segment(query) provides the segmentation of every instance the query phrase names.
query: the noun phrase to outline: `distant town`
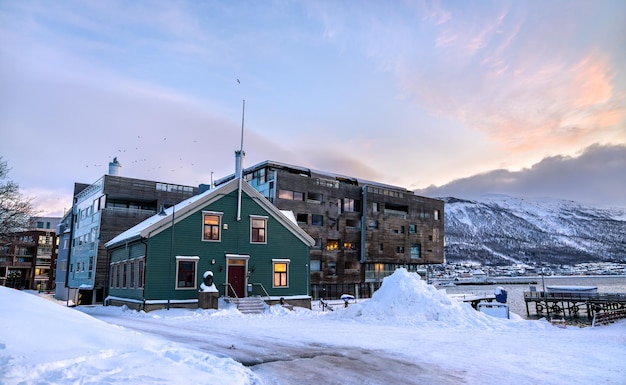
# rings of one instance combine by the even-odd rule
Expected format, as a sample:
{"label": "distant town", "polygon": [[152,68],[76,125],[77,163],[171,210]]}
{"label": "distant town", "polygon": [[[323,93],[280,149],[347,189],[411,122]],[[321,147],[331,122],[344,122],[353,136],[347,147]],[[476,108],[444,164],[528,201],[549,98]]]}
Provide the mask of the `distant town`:
{"label": "distant town", "polygon": [[557,265],[546,263],[543,264],[543,268],[538,264],[516,264],[504,266],[484,266],[479,263],[472,262],[458,263],[445,263],[432,266],[431,271],[427,273],[429,277],[435,284],[484,283],[490,283],[489,278],[502,277],[537,277],[542,275],[547,276],[579,276],[622,275],[626,276],[626,263],[604,262],[579,263],[574,265]]}

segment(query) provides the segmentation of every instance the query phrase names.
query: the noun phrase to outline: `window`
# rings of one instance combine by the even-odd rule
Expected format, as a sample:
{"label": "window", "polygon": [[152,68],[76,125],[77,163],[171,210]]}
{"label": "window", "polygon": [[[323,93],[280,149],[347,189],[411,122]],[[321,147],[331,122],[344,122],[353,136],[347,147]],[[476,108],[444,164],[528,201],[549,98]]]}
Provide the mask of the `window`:
{"label": "window", "polygon": [[374,212],[378,212],[378,202],[373,202],[372,205],[372,211]]}
{"label": "window", "polygon": [[130,288],[134,288],[135,286],[135,261],[131,261],[130,264]]}
{"label": "window", "polygon": [[111,267],[110,282],[110,287],[113,288],[114,286],[115,281],[116,265],[112,265]]}
{"label": "window", "polygon": [[297,222],[305,223],[305,225],[308,221],[308,214],[304,213],[298,213],[296,217]]}
{"label": "window", "polygon": [[221,222],[222,213],[203,213],[203,241],[220,241],[221,233],[220,234]]}
{"label": "window", "polygon": [[140,259],[138,263],[138,288],[143,288],[144,286],[144,267],[145,261],[142,259]]}
{"label": "window", "polygon": [[310,260],[310,267],[311,271],[320,271],[321,269],[321,261],[319,260]]}
{"label": "window", "polygon": [[328,262],[327,265],[327,274],[331,275],[335,275],[336,273],[336,262]]}
{"label": "window", "polygon": [[122,282],[122,288],[126,288],[127,286],[127,263],[123,263],[123,267]]}
{"label": "window", "polygon": [[349,198],[344,198],[343,201],[343,211],[346,212],[354,212],[358,210],[358,207],[359,201]]}
{"label": "window", "polygon": [[415,234],[416,232],[416,228],[418,227],[414,224],[410,224],[409,227],[409,233],[411,234]]}
{"label": "window", "polygon": [[370,220],[368,226],[371,229],[378,229],[378,221],[376,220]]}
{"label": "window", "polygon": [[288,287],[288,274],[289,260],[273,260],[273,287]]}
{"label": "window", "polygon": [[278,198],[280,199],[293,200],[300,201],[304,201],[304,196],[306,195],[302,192],[293,191],[289,190],[279,190],[278,194]]}
{"label": "window", "polygon": [[118,288],[120,287],[121,279],[121,268],[119,264],[117,265],[116,266],[116,280],[115,287]]}
{"label": "window", "polygon": [[356,243],[352,242],[344,242],[343,246],[344,250],[357,250],[357,248]]}
{"label": "window", "polygon": [[337,250],[339,247],[339,242],[338,240],[328,239],[327,242],[326,250]]}
{"label": "window", "polygon": [[355,219],[346,219],[346,225],[347,227],[356,228],[360,228],[360,221]]}
{"label": "window", "polygon": [[177,289],[196,289],[196,268],[199,257],[176,257],[177,261],[176,274],[177,279],[176,284]]}
{"label": "window", "polygon": [[323,216],[321,215],[316,214],[312,214],[312,219],[311,224],[314,226],[323,226]]}
{"label": "window", "polygon": [[412,246],[411,244],[410,254],[410,258],[414,259],[418,259],[421,258],[421,245],[417,244],[413,244]]}
{"label": "window", "polygon": [[403,254],[404,252],[404,247],[402,246],[397,246],[396,249],[396,253],[399,254]]}
{"label": "window", "polygon": [[308,192],[307,196],[307,200],[308,202],[317,203],[321,203],[323,199],[323,195],[321,193],[309,192]]}
{"label": "window", "polygon": [[434,220],[438,220],[437,221],[439,220],[440,212],[439,210],[434,210]]}
{"label": "window", "polygon": [[381,253],[384,249],[384,247],[383,243],[380,243],[379,246],[379,250]]}
{"label": "window", "polygon": [[267,218],[263,217],[255,217],[251,216],[251,243],[266,243],[266,236]]}

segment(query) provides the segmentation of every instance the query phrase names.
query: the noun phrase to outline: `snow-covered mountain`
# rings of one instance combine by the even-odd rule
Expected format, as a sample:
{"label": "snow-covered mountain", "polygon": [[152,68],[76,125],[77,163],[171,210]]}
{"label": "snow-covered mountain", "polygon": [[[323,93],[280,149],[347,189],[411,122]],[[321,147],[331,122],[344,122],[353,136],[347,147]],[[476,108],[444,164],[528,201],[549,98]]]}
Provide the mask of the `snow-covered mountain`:
{"label": "snow-covered mountain", "polygon": [[442,198],[445,202],[445,252],[447,262],[467,261],[471,260],[489,265],[508,264],[540,260],[555,264],[572,264],[584,262],[607,261],[626,262],[626,208],[594,208],[577,202],[547,198],[521,198],[502,195],[486,195],[477,200],[466,200],[452,197]]}

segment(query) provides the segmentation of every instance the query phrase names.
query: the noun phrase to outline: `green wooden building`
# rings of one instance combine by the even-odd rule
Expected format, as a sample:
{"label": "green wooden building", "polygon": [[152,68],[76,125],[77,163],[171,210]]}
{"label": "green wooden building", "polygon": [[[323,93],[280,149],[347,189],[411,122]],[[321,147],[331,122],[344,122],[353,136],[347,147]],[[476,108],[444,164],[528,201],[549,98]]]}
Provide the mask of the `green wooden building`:
{"label": "green wooden building", "polygon": [[110,256],[108,292],[105,304],[127,306],[137,309],[150,310],[167,307],[197,307],[199,289],[205,271],[211,271],[220,296],[231,298],[259,296],[269,303],[277,303],[282,298],[292,305],[310,307],[310,277],[309,252],[315,241],[296,224],[293,214],[279,210],[246,182],[234,179],[230,182],[181,202],[144,221],[115,237],[105,245]]}

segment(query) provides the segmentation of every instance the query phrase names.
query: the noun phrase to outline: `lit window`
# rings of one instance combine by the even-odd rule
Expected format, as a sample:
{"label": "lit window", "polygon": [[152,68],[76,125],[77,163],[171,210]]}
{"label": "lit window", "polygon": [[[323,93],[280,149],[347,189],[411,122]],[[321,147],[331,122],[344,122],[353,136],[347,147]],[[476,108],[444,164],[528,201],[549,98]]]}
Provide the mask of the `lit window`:
{"label": "lit window", "polygon": [[356,244],[357,243],[349,242],[344,242],[343,248],[345,249],[343,250],[355,250],[357,249]]}
{"label": "lit window", "polygon": [[203,240],[208,241],[220,241],[220,237],[221,235],[220,230],[221,218],[221,214],[213,213],[203,213]]}
{"label": "lit window", "polygon": [[337,240],[328,239],[327,242],[326,250],[337,250],[339,247],[339,241]]}
{"label": "lit window", "polygon": [[439,210],[434,210],[434,220],[439,220],[440,212]]}
{"label": "lit window", "polygon": [[251,217],[251,243],[266,243],[266,234],[267,218]]}
{"label": "lit window", "polygon": [[287,190],[279,190],[278,194],[278,198],[281,199],[293,200],[293,191]]}
{"label": "lit window", "polygon": [[288,272],[289,260],[278,260],[273,262],[273,287],[288,287]]}
{"label": "lit window", "polygon": [[185,289],[190,288],[194,289],[196,286],[196,271],[197,259],[186,259],[177,257],[177,265],[176,278],[177,276],[176,287],[178,289]]}

